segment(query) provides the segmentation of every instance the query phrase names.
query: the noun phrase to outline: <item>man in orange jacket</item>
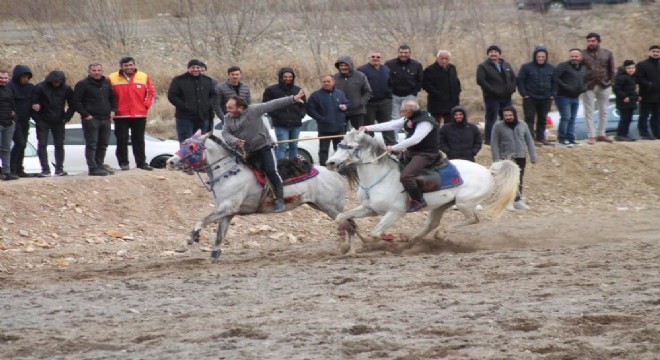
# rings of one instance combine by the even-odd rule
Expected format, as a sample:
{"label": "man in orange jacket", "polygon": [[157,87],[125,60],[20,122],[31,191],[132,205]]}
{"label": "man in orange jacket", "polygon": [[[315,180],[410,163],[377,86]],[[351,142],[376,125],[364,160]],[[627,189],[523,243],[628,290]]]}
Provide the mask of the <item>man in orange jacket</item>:
{"label": "man in orange jacket", "polygon": [[117,112],[114,119],[117,142],[116,154],[121,170],[129,170],[128,146],[129,130],[130,130],[133,153],[137,167],[141,169],[150,171],[154,169],[146,162],[144,137],[145,133],[147,113],[152,104],[155,94],[155,90],[150,79],[146,73],[137,70],[134,58],[127,56],[120,59],[120,71],[110,74],[108,77],[115,95],[117,106]]}

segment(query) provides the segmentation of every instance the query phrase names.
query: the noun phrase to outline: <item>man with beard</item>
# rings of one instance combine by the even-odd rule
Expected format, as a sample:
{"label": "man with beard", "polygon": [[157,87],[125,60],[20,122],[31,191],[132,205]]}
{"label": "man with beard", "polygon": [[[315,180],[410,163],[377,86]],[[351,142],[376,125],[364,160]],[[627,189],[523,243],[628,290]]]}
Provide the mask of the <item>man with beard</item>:
{"label": "man with beard", "polygon": [[448,160],[459,159],[475,162],[475,158],[482,146],[481,136],[479,128],[475,125],[468,122],[467,112],[463,106],[456,106],[451,111],[453,121],[441,127],[439,133],[440,148],[447,156]]}
{"label": "man with beard", "polygon": [[582,62],[582,50],[574,48],[569,51],[569,61],[563,62],[557,65],[555,73],[555,77],[558,88],[555,100],[557,108],[560,114],[560,121],[558,129],[558,141],[560,145],[570,146],[579,145],[576,141],[574,131],[576,118],[579,106],[579,96],[586,91],[586,70]]}
{"label": "man with beard", "polygon": [[[638,63],[636,69],[636,78],[639,85],[639,96],[641,97],[638,124],[639,133],[642,139],[649,140],[654,140],[660,138],[660,45],[654,45],[649,48],[649,58]],[[651,115],[650,120],[650,132],[647,125],[649,114]]]}
{"label": "man with beard", "polygon": [[343,91],[350,103],[350,105],[345,114],[347,120],[354,129],[358,129],[363,125],[366,112],[366,105],[373,94],[366,76],[360,71],[354,70],[353,61],[349,56],[340,56],[335,63],[335,67],[340,71],[334,74],[335,86],[338,89]]}
{"label": "man with beard", "polygon": [[[595,33],[590,33],[586,36],[587,42],[587,49],[583,50],[583,62],[586,68],[587,86],[587,91],[581,95],[584,106],[585,121],[588,138],[588,144],[592,145],[597,141],[611,143],[614,142],[605,135],[605,128],[607,121],[608,113],[607,109],[616,71],[616,67],[613,55],[611,51],[600,46],[601,42],[601,38],[599,34]],[[599,113],[597,128],[594,130],[594,103]]]}
{"label": "man with beard", "polygon": [[74,116],[74,109],[72,105],[73,95],[73,89],[66,82],[66,78],[64,72],[55,70],[49,73],[45,80],[37,84],[33,96],[32,102],[33,116],[36,122],[38,145],[37,151],[42,171],[39,176],[46,177],[51,175],[47,149],[49,134],[52,134],[55,152],[55,176],[64,176],[68,174],[63,170],[64,154],[65,125]]}
{"label": "man with beard", "polygon": [[116,103],[111,84],[103,74],[103,65],[96,63],[88,65],[88,77],[80,81],[75,85],[72,102],[75,109],[80,115],[86,144],[85,154],[90,176],[104,176],[114,174],[103,165],[111,133],[111,122],[116,112]]}
{"label": "man with beard", "polygon": [[[299,138],[302,125],[302,120],[306,113],[304,103],[293,103],[281,108],[273,110],[268,113],[272,121],[276,136],[278,141],[284,141]],[[295,85],[295,74],[292,68],[284,67],[278,71],[278,83],[270,86],[265,89],[262,99],[264,103],[272,100],[295,95],[302,89]],[[278,144],[276,152],[276,156],[278,160],[285,158],[288,148],[288,159],[295,159],[298,155],[298,148],[297,141],[293,142]]]}
{"label": "man with beard", "polygon": [[437,54],[437,61],[431,65],[424,69],[423,82],[423,89],[427,92],[428,96],[427,106],[429,111],[439,124],[443,123],[447,124],[453,121],[452,112],[452,108],[460,104],[461,83],[458,77],[455,65],[450,63],[451,57],[451,53],[446,50],[439,50]]}
{"label": "man with beard", "polygon": [[33,75],[29,67],[25,65],[16,65],[13,71],[12,78],[7,87],[12,91],[14,100],[16,113],[15,122],[16,122],[13,137],[14,144],[11,150],[10,160],[12,172],[19,177],[30,177],[31,175],[25,173],[23,166],[24,154],[29,133],[29,122],[31,115],[32,98],[35,85],[29,82]]}

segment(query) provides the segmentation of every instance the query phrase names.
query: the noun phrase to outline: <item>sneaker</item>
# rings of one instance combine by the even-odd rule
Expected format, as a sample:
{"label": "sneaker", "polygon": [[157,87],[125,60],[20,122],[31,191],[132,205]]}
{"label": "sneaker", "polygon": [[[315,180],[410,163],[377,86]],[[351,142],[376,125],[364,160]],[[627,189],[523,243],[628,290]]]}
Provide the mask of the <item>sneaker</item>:
{"label": "sneaker", "polygon": [[416,212],[427,206],[427,202],[423,199],[419,201],[410,199],[407,211],[407,213]]}
{"label": "sneaker", "polygon": [[44,170],[37,176],[41,178],[46,177],[50,177],[51,175],[50,171],[48,170]]}
{"label": "sneaker", "polygon": [[106,176],[110,174],[105,170],[100,168],[95,168],[97,169],[90,170],[88,174],[90,176]]}
{"label": "sneaker", "polygon": [[626,136],[615,136],[614,139],[615,141],[622,142],[631,142],[636,140],[630,138]]}
{"label": "sneaker", "polygon": [[145,163],[137,167],[143,170],[150,171],[152,171],[154,168],[149,165],[150,164]]}
{"label": "sneaker", "polygon": [[656,137],[652,135],[642,135],[640,138],[640,139],[645,140],[656,140]]}
{"label": "sneaker", "polygon": [[34,175],[26,173],[25,171],[21,170],[17,172],[14,174],[21,178],[26,178],[33,177]]}
{"label": "sneaker", "polygon": [[276,213],[283,212],[285,209],[284,200],[282,199],[276,199],[274,202],[274,212]]}
{"label": "sneaker", "polygon": [[570,144],[574,146],[578,146],[582,145],[574,140],[572,140],[568,142],[570,143]]}
{"label": "sneaker", "polygon": [[613,140],[610,139],[606,136],[598,136],[596,139],[596,141],[600,142],[613,143]]}
{"label": "sneaker", "polygon": [[62,170],[56,170],[55,172],[55,176],[66,176],[69,174],[66,171]]}
{"label": "sneaker", "polygon": [[590,146],[591,145],[595,144],[596,140],[596,138],[590,137],[587,142]]}
{"label": "sneaker", "polygon": [[573,144],[567,140],[563,140],[559,142],[559,144],[567,147],[573,147]]}
{"label": "sneaker", "polygon": [[120,165],[120,169],[123,171],[127,171],[130,170],[130,166],[127,164],[123,164],[125,165]]}
{"label": "sneaker", "polygon": [[523,200],[517,200],[519,201],[515,201],[513,204],[514,209],[521,210],[530,210],[530,208],[529,206],[525,204]]}
{"label": "sneaker", "polygon": [[4,174],[4,176],[3,180],[8,181],[13,180],[17,180],[21,178],[19,176],[15,174],[10,173],[8,174]]}
{"label": "sneaker", "polygon": [[115,173],[115,169],[113,169],[110,165],[106,164],[103,164],[103,171],[104,169],[107,174],[105,175],[114,175]]}

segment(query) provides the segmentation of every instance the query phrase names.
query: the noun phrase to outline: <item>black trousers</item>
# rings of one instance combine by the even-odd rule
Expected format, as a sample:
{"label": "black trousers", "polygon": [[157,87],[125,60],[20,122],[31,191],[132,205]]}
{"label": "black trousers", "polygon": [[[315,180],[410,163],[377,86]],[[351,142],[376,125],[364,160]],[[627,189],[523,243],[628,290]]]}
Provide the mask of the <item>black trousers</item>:
{"label": "black trousers", "polygon": [[[387,122],[391,120],[392,100],[390,99],[385,99],[372,103],[368,103],[366,106],[367,113],[364,121],[364,125],[370,125]],[[397,144],[396,135],[394,131],[383,131],[382,134],[384,141],[386,145],[393,145]],[[368,132],[369,135],[373,136],[373,132]]]}
{"label": "black trousers", "polygon": [[640,136],[648,137],[652,135],[657,138],[660,138],[660,103],[650,103],[642,101],[640,104],[640,108],[638,122],[638,128]]}
{"label": "black trousers", "polygon": [[15,174],[19,173],[24,172],[24,167],[23,165],[25,148],[26,148],[29,131],[29,121],[21,122],[23,121],[16,121],[15,126],[14,134],[12,139],[14,144],[11,150],[10,155],[10,167],[11,171]]}
{"label": "black trousers", "polygon": [[513,158],[512,160],[519,166],[520,170],[520,179],[518,193],[516,196],[515,201],[518,201],[522,199],[523,187],[523,180],[526,164],[526,158]]}
{"label": "black trousers", "polygon": [[275,194],[276,199],[283,199],[283,189],[282,180],[277,170],[277,161],[275,152],[271,144],[264,147],[251,153],[250,152],[250,156],[258,157],[263,171],[270,181],[274,188]]}
{"label": "black trousers", "polygon": [[631,109],[618,109],[619,111],[620,117],[617,128],[617,136],[623,136],[627,137],[629,132],[629,128],[632,120],[634,109],[630,108]]}
{"label": "black trousers", "polygon": [[86,144],[85,151],[86,162],[90,171],[99,168],[102,170],[111,132],[111,121],[108,119],[100,120],[102,119],[93,118],[90,120],[81,120]]}
{"label": "black trousers", "polygon": [[65,125],[64,121],[57,123],[52,123],[44,121],[37,121],[36,125],[38,144],[37,152],[42,170],[45,172],[50,172],[50,167],[47,150],[49,134],[52,134],[55,152],[55,171],[63,171],[63,164],[65,156],[64,150],[65,130]]}
{"label": "black trousers", "polygon": [[116,155],[119,165],[129,165],[128,151],[129,135],[130,130],[130,138],[132,149],[136,164],[139,167],[145,164],[146,159],[145,152],[145,140],[144,140],[146,124],[146,118],[114,118],[115,128],[114,132],[117,140]]}
{"label": "black trousers", "polygon": [[[327,139],[319,139],[319,154],[318,152],[319,159],[319,163],[321,166],[325,166],[328,158],[329,152],[329,148],[331,141],[334,149],[336,152],[338,144],[342,141],[342,138],[338,137],[337,138]],[[343,135],[345,132],[319,132],[318,137],[337,135]]]}
{"label": "black trousers", "polygon": [[523,109],[525,121],[534,137],[536,141],[541,141],[545,140],[546,118],[550,110],[552,103],[552,99],[541,99],[523,98]]}
{"label": "black trousers", "polygon": [[[360,114],[356,115],[346,116],[347,122],[350,123],[351,127],[356,130],[360,127],[364,125],[365,114]],[[350,130],[347,125],[347,131]]]}

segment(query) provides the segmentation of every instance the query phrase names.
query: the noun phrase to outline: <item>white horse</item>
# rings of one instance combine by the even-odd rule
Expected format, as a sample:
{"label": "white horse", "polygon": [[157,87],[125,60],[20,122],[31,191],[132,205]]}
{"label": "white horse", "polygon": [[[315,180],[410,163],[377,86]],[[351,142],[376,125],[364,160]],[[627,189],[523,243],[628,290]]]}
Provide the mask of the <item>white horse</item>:
{"label": "white horse", "polygon": [[[192,169],[198,172],[207,172],[209,179],[207,187],[212,193],[216,209],[196,223],[187,242],[188,246],[198,241],[200,232],[208,223],[219,222],[214,249],[211,256],[213,262],[217,262],[221,252],[221,246],[233,216],[238,215],[273,212],[274,208],[272,199],[267,199],[264,188],[258,181],[252,169],[244,163],[243,156],[230,146],[221,138],[209,133],[203,136],[198,133],[182,143],[180,151],[166,162],[171,170],[176,165],[183,161]],[[306,180],[284,186],[284,195],[286,211],[306,203],[334,219],[343,211],[346,194],[343,180],[340,175],[324,168],[314,168],[319,173]],[[346,231],[351,238],[356,230],[350,222],[339,225],[340,237]]]}
{"label": "white horse", "polygon": [[[384,232],[407,213],[408,197],[400,181],[399,162],[388,156],[382,156],[386,151],[383,142],[355,129],[346,135],[335,153],[328,160],[326,164],[330,169],[344,170],[348,177],[358,183],[358,198],[360,206],[339,215],[335,220],[339,223],[355,218],[374,216],[382,216],[381,220],[369,234],[373,240],[391,240]],[[476,206],[490,196],[494,196],[494,202],[489,210],[493,217],[498,218],[517,194],[520,170],[518,166],[510,160],[496,162],[488,169],[476,163],[463,160],[450,160],[460,173],[464,183],[449,189],[426,193],[424,195],[429,213],[424,227],[413,236],[413,242],[420,239],[439,226],[443,213],[453,205],[467,218],[465,225],[477,223],[479,220],[475,211]],[[351,255],[355,253],[353,237],[349,236],[348,250]],[[351,172],[347,166],[355,169]]]}

